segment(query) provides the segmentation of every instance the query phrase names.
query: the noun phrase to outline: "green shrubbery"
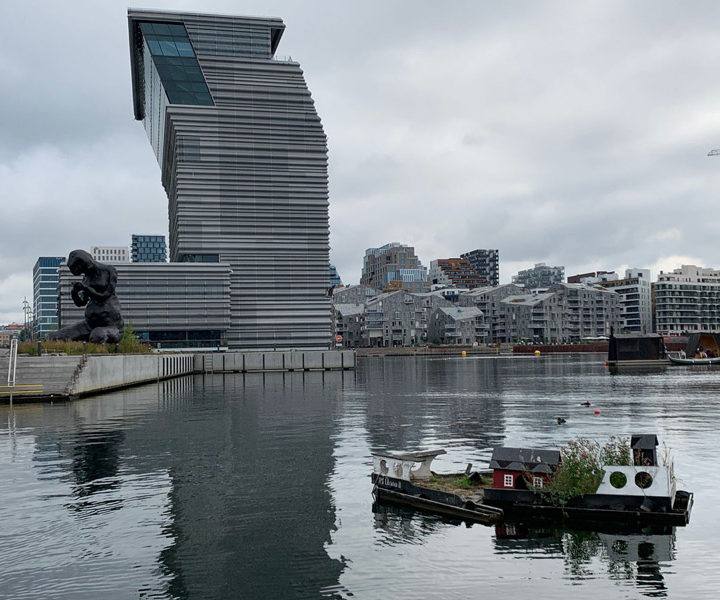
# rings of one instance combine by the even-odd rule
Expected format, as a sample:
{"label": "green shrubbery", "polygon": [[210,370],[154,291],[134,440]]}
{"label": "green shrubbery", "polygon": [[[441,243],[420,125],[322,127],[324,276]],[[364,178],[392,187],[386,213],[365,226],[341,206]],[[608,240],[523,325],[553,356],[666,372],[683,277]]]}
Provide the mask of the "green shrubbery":
{"label": "green shrubbery", "polygon": [[[71,355],[94,354],[110,354],[116,352],[116,343],[102,344],[85,343],[80,341],[57,341],[41,340],[42,354],[64,354]],[[129,322],[125,327],[120,341],[117,345],[117,352],[127,354],[148,353],[152,351],[150,347],[138,340]],[[18,353],[33,356],[37,356],[37,342],[23,342],[18,344]]]}
{"label": "green shrubbery", "polygon": [[546,483],[542,491],[543,496],[555,505],[564,505],[571,499],[578,496],[595,493],[603,477],[603,465],[632,465],[630,444],[627,438],[612,436],[608,442],[603,445],[590,439],[582,438],[568,442],[567,446],[561,447],[561,462],[552,480]]}

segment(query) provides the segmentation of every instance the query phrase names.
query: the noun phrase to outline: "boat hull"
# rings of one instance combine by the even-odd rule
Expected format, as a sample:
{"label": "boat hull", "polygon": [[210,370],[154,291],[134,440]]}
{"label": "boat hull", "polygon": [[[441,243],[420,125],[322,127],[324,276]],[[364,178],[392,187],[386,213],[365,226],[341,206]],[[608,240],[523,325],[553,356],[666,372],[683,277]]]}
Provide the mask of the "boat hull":
{"label": "boat hull", "polygon": [[[576,499],[564,506],[555,506],[548,503],[541,493],[525,490],[478,488],[476,497],[482,497],[482,502],[463,499],[453,493],[430,488],[411,482],[382,475],[373,474],[374,492],[377,500],[417,508],[434,513],[466,520],[490,523],[502,519],[541,520],[600,523],[652,524],[682,526],[688,524],[693,503],[693,493],[677,490],[672,508],[667,498],[641,498],[626,496],[586,495]],[[502,516],[488,512],[491,506],[501,510]]]}
{"label": "boat hull", "polygon": [[671,356],[668,356],[669,360],[674,364],[683,365],[711,365],[720,364],[720,357],[708,358],[683,358]]}

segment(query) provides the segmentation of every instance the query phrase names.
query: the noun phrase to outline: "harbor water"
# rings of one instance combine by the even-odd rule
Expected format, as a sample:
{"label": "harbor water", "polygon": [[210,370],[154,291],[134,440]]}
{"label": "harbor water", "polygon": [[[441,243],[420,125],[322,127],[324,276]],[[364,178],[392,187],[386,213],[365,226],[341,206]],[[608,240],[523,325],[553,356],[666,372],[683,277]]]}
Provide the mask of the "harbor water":
{"label": "harbor water", "polygon": [[[720,480],[714,473],[720,440],[720,370],[712,367],[658,367],[609,373],[599,355],[523,357],[378,357],[359,359],[356,371],[194,375],[67,403],[0,407],[0,599],[229,598],[462,598],[503,596],[507,598],[716,598],[720,593],[720,522],[715,511],[720,495]],[[680,488],[695,492],[695,506],[688,527],[625,533],[570,530],[527,523],[471,526],[404,509],[372,505],[371,452],[447,449],[432,465],[439,472],[486,467],[494,445],[555,447],[579,436],[600,440],[633,433],[655,433],[673,456]]]}

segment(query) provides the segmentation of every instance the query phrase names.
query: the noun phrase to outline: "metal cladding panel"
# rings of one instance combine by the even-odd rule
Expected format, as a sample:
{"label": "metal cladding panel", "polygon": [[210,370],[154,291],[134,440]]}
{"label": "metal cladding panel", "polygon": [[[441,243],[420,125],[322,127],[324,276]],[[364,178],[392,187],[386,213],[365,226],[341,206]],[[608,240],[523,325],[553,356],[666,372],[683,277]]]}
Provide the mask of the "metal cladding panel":
{"label": "metal cladding panel", "polygon": [[[112,263],[118,274],[116,294],[121,305],[122,315],[126,324],[130,323],[135,331],[215,330],[227,333],[230,326],[230,265],[219,263],[134,263],[120,264]],[[71,298],[72,284],[82,278],[71,274],[67,266],[62,265],[59,272],[61,328],[84,318],[84,308],[76,307]]]}
{"label": "metal cladding panel", "polygon": [[170,13],[168,18],[184,23],[216,106],[169,105],[166,112],[163,147],[162,180],[169,199],[171,261],[185,254],[216,254],[232,268],[230,295],[231,324],[227,340],[235,348],[327,347],[331,333],[330,303],[326,296],[329,262],[327,139],[298,63],[271,59],[283,25],[278,19],[253,19]]}

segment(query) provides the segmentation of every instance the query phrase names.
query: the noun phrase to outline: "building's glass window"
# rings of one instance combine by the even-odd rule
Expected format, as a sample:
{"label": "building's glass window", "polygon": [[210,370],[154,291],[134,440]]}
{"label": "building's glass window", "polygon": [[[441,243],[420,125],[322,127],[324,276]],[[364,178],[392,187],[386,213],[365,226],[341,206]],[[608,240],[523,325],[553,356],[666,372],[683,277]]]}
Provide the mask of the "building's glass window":
{"label": "building's glass window", "polygon": [[180,262],[219,262],[219,254],[181,254],[180,257]]}
{"label": "building's glass window", "polygon": [[503,483],[504,487],[513,487],[514,480],[514,476],[511,474],[505,474],[504,476]]}
{"label": "building's glass window", "polygon": [[139,24],[154,64],[170,103],[177,104],[204,105],[214,105],[210,92],[184,26],[179,24],[146,23]]}
{"label": "building's glass window", "polygon": [[543,488],[543,478],[539,477],[533,477],[533,487],[538,488]]}

